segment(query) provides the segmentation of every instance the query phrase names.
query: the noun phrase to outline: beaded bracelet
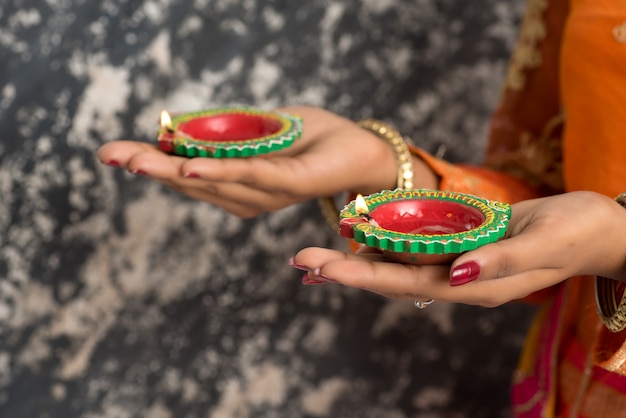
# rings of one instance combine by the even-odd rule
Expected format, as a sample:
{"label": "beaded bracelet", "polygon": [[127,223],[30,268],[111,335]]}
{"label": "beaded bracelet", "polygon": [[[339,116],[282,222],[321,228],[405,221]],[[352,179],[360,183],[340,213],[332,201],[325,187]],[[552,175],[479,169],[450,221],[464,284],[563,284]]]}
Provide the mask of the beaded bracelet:
{"label": "beaded bracelet", "polygon": [[[626,329],[626,297],[625,293],[626,287],[622,282],[604,277],[598,276],[595,283],[596,303],[598,312],[601,319],[605,326],[612,332],[619,332]],[[614,200],[626,209],[626,191]]]}
{"label": "beaded bracelet", "polygon": [[[413,169],[412,156],[403,136],[396,130],[389,125],[381,121],[372,119],[366,119],[356,122],[360,127],[373,133],[388,143],[392,148],[395,154],[398,168],[397,184],[397,188],[408,189],[413,189]],[[329,225],[338,231],[339,214],[333,197],[320,197],[319,202],[322,213]]]}

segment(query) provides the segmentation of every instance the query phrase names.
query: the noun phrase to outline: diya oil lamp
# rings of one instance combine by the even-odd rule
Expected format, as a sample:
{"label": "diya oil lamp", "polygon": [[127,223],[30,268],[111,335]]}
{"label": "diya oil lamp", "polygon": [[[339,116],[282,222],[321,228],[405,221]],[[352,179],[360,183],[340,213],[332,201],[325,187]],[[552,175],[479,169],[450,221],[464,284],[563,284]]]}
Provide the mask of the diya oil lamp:
{"label": "diya oil lamp", "polygon": [[170,116],[166,110],[161,113],[161,128],[158,135],[158,145],[161,150],[168,153],[189,157],[233,158],[242,157],[249,157],[273,152],[288,147],[302,135],[302,118],[293,115],[275,112],[268,112],[256,109],[244,107],[224,107]]}
{"label": "diya oil lamp", "polygon": [[407,264],[449,264],[462,253],[496,241],[503,237],[507,229],[511,213],[510,205],[500,202],[492,201],[471,195],[445,191],[423,189],[419,190],[396,189],[392,191],[387,190],[364,197],[360,195],[340,212],[339,230],[341,235],[371,247],[378,248],[391,260]]}

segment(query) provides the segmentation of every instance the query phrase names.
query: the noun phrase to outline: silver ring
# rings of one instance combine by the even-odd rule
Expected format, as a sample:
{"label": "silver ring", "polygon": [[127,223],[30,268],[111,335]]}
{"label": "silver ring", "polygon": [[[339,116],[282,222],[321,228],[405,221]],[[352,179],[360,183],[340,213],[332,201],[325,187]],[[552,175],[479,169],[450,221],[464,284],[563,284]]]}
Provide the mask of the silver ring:
{"label": "silver ring", "polygon": [[414,303],[416,308],[420,309],[424,309],[435,301],[434,299],[430,299],[426,301],[415,300]]}

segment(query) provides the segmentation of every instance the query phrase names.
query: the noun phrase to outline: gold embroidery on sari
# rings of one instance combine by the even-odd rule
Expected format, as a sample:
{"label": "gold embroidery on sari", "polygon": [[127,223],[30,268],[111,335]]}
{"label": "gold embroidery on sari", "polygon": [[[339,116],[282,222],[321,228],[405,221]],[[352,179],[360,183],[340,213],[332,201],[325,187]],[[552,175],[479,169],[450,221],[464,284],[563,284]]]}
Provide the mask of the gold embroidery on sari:
{"label": "gold embroidery on sari", "polygon": [[[597,417],[622,417],[626,416],[626,401],[621,392],[607,385],[600,381],[595,381],[591,378],[586,389],[579,400],[579,410],[572,409],[568,412],[578,414],[574,416],[582,416],[590,418]],[[576,397],[580,395],[578,392],[579,386],[584,379],[585,370],[580,370],[570,363],[564,362],[559,366],[559,386],[561,399],[561,403],[565,405],[571,405],[577,402]]]}
{"label": "gold embroidery on sari", "polygon": [[542,62],[541,52],[538,46],[539,42],[547,36],[547,29],[542,16],[548,5],[548,0],[529,0],[522,22],[519,36],[515,50],[513,53],[506,78],[506,86],[513,90],[520,90],[524,87],[526,80],[524,70],[540,66]]}
{"label": "gold embroidery on sari", "polygon": [[535,187],[548,186],[551,190],[559,191],[563,189],[562,150],[562,130],[565,120],[565,115],[561,112],[547,121],[540,135],[527,131],[521,134],[518,146],[504,154],[495,155],[487,160],[487,166],[506,172],[525,181]]}
{"label": "gold embroidery on sari", "polygon": [[626,352],[622,349],[620,349],[606,362],[603,365],[604,368],[610,371],[615,372],[619,372],[623,373],[624,367],[626,363]]}
{"label": "gold embroidery on sari", "polygon": [[553,189],[559,189],[563,187],[562,172],[562,143],[561,136],[558,130],[564,124],[564,115],[562,113],[548,120],[539,138],[534,138],[528,131],[523,134],[519,150],[522,163],[529,171],[534,178],[540,179]]}

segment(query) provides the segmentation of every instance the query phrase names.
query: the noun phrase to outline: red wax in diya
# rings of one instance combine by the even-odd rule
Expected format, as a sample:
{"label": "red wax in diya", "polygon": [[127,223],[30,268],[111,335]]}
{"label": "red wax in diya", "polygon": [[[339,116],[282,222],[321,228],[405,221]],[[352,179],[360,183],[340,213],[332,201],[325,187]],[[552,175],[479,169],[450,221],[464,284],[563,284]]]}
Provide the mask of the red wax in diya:
{"label": "red wax in diya", "polygon": [[257,109],[242,107],[225,107],[175,115],[171,117],[165,110],[161,116],[161,128],[158,138],[159,148],[165,152],[190,157],[210,157],[214,158],[249,157],[274,152],[289,146],[302,135],[302,120],[297,116],[275,112],[267,112]]}
{"label": "red wax in diya", "polygon": [[392,260],[410,264],[448,264],[462,253],[496,241],[505,235],[511,211],[509,204],[491,201],[471,195],[435,190],[407,190],[397,189],[393,191],[385,191],[365,197],[360,196],[341,211],[339,229],[342,236],[381,250]]}

